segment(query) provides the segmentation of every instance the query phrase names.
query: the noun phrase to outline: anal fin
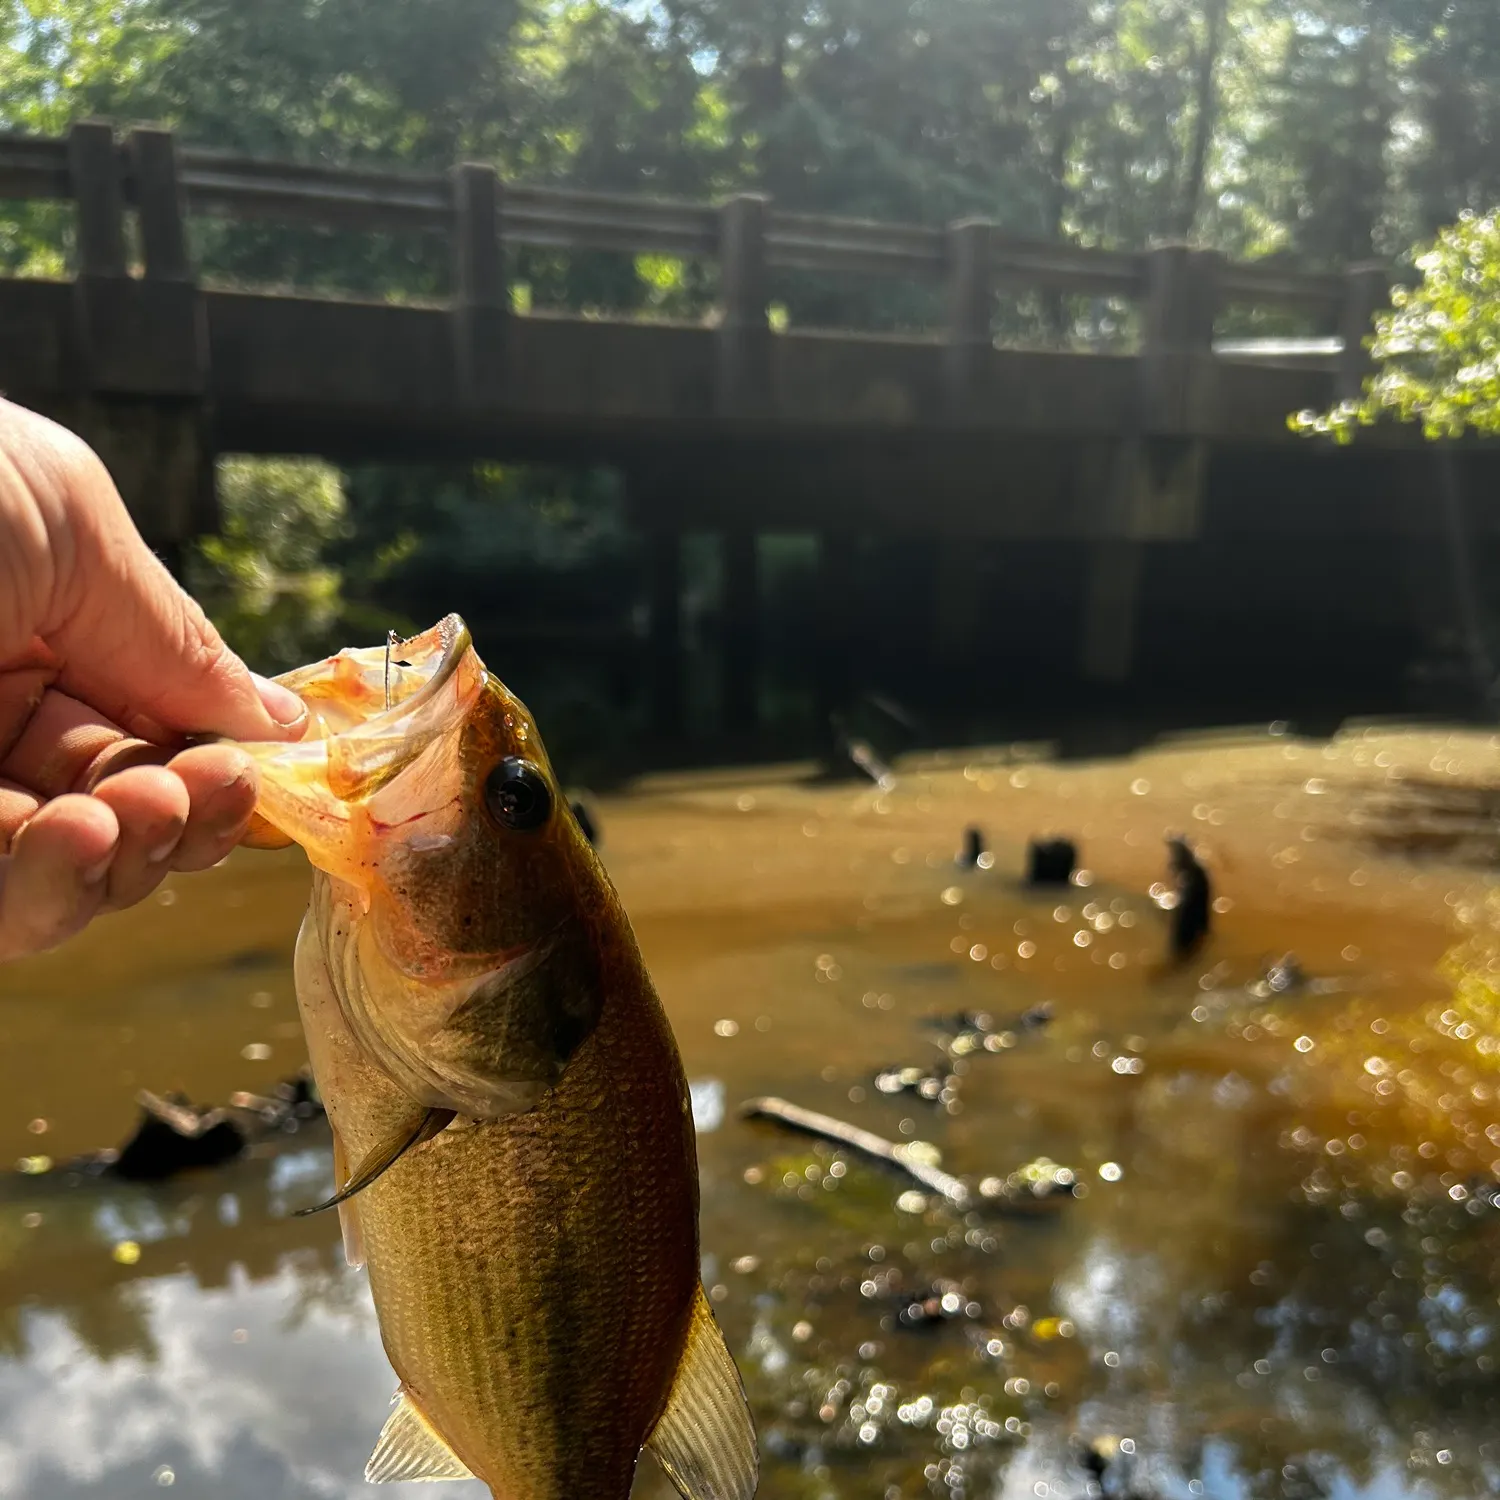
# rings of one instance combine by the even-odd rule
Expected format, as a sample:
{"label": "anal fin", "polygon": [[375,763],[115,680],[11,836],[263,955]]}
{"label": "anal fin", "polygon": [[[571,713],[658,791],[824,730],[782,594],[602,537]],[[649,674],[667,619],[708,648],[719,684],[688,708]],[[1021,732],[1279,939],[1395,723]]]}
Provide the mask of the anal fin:
{"label": "anal fin", "polygon": [[[357,1207],[351,1200],[345,1200],[337,1205],[342,1239],[347,1264],[352,1268],[357,1269],[365,1265],[366,1259]],[[341,1183],[348,1179],[347,1155],[336,1127],[332,1131],[335,1181]]]}
{"label": "anal fin", "polygon": [[758,1460],[755,1433],[740,1377],[701,1286],[697,1290],[688,1337],[667,1406],[647,1442],[649,1448],[685,1500],[751,1500],[758,1482]]}
{"label": "anal fin", "polygon": [[398,1391],[396,1408],[385,1423],[365,1471],[365,1480],[370,1483],[460,1480],[474,1477],[420,1410],[403,1385]]}

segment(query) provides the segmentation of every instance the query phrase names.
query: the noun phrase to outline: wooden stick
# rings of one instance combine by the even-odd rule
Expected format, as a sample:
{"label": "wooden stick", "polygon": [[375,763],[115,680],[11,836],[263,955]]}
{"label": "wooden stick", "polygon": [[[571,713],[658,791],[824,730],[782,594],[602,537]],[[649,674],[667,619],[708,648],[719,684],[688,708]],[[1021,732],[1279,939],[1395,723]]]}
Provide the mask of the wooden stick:
{"label": "wooden stick", "polygon": [[761,1097],[746,1102],[742,1109],[744,1117],[770,1119],[793,1129],[831,1141],[898,1168],[926,1188],[940,1195],[956,1208],[966,1210],[973,1205],[973,1194],[962,1180],[918,1159],[909,1144],[893,1142],[829,1116],[793,1104],[777,1097]]}

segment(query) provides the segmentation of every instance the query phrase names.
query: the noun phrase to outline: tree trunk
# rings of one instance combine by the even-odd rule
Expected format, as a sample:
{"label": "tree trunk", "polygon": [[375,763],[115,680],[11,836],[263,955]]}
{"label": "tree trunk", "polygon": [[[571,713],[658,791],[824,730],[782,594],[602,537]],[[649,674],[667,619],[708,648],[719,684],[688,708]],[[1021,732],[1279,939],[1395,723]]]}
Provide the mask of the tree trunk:
{"label": "tree trunk", "polygon": [[752,87],[752,105],[755,126],[762,138],[757,161],[759,187],[774,197],[784,192],[788,186],[786,153],[781,135],[785,124],[783,116],[787,99],[787,67],[791,18],[788,0],[781,0],[772,9],[772,29],[768,59],[757,67]]}
{"label": "tree trunk", "polygon": [[1370,259],[1375,253],[1375,232],[1386,189],[1384,151],[1390,135],[1391,109],[1388,98],[1388,80],[1390,65],[1390,39],[1383,27],[1371,22],[1359,46],[1355,98],[1356,117],[1353,135],[1354,156],[1350,174],[1350,214],[1340,249],[1346,263]]}
{"label": "tree trunk", "polygon": [[1209,150],[1217,122],[1217,95],[1215,85],[1215,73],[1222,47],[1227,0],[1207,0],[1205,11],[1206,34],[1204,44],[1199,56],[1194,95],[1194,131],[1179,212],[1178,232],[1181,240],[1191,239],[1201,208]]}
{"label": "tree trunk", "polygon": [[[1057,244],[1065,239],[1066,227],[1067,191],[1066,173],[1068,157],[1072,144],[1074,126],[1072,113],[1065,95],[1060,92],[1054,98],[1052,108],[1052,140],[1049,155],[1049,178],[1047,186],[1047,235]],[[1054,291],[1042,293],[1042,312],[1048,334],[1053,344],[1060,347],[1063,343],[1066,330],[1066,311],[1061,293]]]}

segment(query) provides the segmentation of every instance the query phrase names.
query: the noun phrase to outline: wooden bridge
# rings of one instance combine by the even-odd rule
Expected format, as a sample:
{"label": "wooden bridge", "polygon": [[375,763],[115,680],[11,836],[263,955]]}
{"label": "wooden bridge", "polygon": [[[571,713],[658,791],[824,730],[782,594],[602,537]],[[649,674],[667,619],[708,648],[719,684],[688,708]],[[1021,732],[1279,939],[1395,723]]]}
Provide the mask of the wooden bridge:
{"label": "wooden bridge", "polygon": [[[1086,544],[1079,654],[1086,676],[1118,683],[1130,674],[1142,544],[1199,537],[1216,481],[1279,493],[1294,470],[1322,490],[1350,465],[1287,434],[1286,415],[1358,390],[1366,365],[1361,339],[1389,287],[1384,269],[1360,265],[1343,274],[1297,274],[1175,245],[1130,254],[1022,239],[984,221],[933,228],[798,214],[745,194],[717,206],[509,184],[481,164],[427,176],[267,162],[180,146],[169,131],[81,122],[60,140],[0,135],[0,199],[53,198],[73,204],[73,280],[0,279],[0,389],[82,431],[109,462],[145,534],[164,549],[214,525],[210,462],[217,452],[312,453],[339,459],[489,458],[613,464],[624,473],[637,519],[650,533],[654,717],[665,730],[680,720],[680,537],[687,528],[724,534],[726,717],[743,728],[755,715],[756,533],[786,529],[820,534],[828,605],[828,700],[838,698],[840,613],[853,538],[872,533],[946,537],[948,589],[963,594],[966,544],[972,537],[1071,540]],[[442,306],[204,287],[188,254],[190,218],[254,219],[379,231],[441,231],[450,246],[452,297]],[[660,254],[718,263],[718,314],[697,324],[519,313],[513,308],[506,253],[513,245]],[[946,326],[913,336],[771,328],[771,280],[782,268],[919,280],[946,288]],[[999,348],[991,331],[1000,299],[1039,292],[1133,303],[1140,339],[1133,353]],[[1215,341],[1215,325],[1233,308],[1295,313],[1332,340],[1313,356],[1258,357]],[[1407,491],[1365,509],[1362,525],[1398,534],[1413,524]],[[1347,507],[1304,514],[1297,525],[1336,532],[1348,525]]]}

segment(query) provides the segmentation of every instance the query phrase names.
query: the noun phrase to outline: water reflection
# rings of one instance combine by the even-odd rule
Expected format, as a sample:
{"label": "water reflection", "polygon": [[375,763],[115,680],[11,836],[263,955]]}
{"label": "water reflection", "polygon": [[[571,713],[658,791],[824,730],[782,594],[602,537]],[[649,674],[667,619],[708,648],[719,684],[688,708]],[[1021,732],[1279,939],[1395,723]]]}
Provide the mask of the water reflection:
{"label": "water reflection", "polygon": [[292,1257],[258,1282],[237,1270],[224,1287],[204,1288],[188,1273],[144,1279],[77,1307],[68,1318],[46,1310],[25,1313],[26,1360],[0,1362],[0,1405],[6,1413],[0,1439],[0,1490],[13,1495],[146,1497],[163,1493],[314,1497],[359,1496],[364,1459],[391,1389],[365,1298],[321,1295],[322,1289],[348,1279],[330,1266]]}
{"label": "water reflection", "polygon": [[[1320,746],[1275,740],[1173,746],[1129,763],[1064,767],[996,752],[902,766],[894,786],[683,777],[602,806],[609,858],[680,1036],[693,1085],[704,1187],[704,1276],[745,1372],[765,1443],[767,1500],[839,1497],[1121,1495],[1465,1497],[1500,1487],[1497,1411],[1500,949],[1480,786],[1500,779],[1497,747],[1481,737],[1368,732]],[[0,1492],[44,1496],[206,1493],[226,1497],[353,1495],[391,1388],[361,1276],[344,1267],[334,1221],[290,1216],[325,1193],[332,1172],[325,1135],[313,1129],[221,1169],[150,1188],[15,1174],[0,1197]],[[100,925],[67,951],[0,976],[0,1154],[61,1159],[123,1138],[141,1085],[212,1100],[268,1084],[300,1061],[288,969],[305,876],[294,859],[257,856],[169,888],[170,903]],[[849,1148],[740,1118],[741,1100],[775,1094],[900,1142],[930,1141],[946,1170],[977,1186],[1045,1158],[1076,1174],[1081,1192],[1023,1218],[1002,1198],[958,1210]],[[1219,893],[1210,943],[1186,969],[1164,966],[1165,921],[1149,891],[1165,879],[1162,837],[1188,828]],[[1043,893],[1020,882],[1028,837],[1049,830],[1078,841],[1076,883]],[[991,867],[957,866],[953,853],[968,826],[983,829]],[[659,1475],[642,1473],[639,1494],[665,1495]]]}

